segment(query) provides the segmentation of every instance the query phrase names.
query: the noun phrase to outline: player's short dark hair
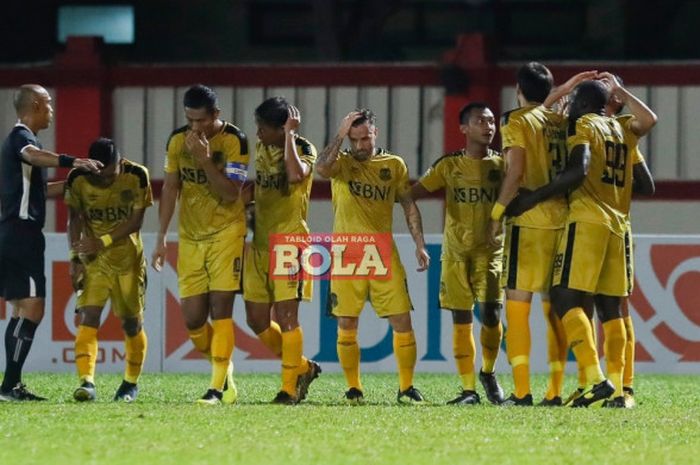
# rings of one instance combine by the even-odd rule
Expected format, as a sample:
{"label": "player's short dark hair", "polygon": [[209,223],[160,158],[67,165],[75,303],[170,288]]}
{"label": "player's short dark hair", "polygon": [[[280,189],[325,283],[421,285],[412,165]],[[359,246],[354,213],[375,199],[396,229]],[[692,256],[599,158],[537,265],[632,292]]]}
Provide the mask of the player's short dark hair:
{"label": "player's short dark hair", "polygon": [[471,115],[472,110],[483,110],[488,108],[488,105],[482,102],[472,102],[464,106],[463,106],[459,113],[459,120],[460,124],[467,124],[469,119]]}
{"label": "player's short dark hair", "polygon": [[371,126],[376,126],[376,116],[371,110],[364,108],[359,109],[354,110],[362,114],[358,118],[353,121],[352,127],[357,127],[363,124],[367,123]]}
{"label": "player's short dark hair", "polygon": [[272,127],[282,127],[287,122],[289,111],[289,103],[284,97],[276,96],[267,99],[260,104],[255,110],[254,114],[256,119],[263,123]]}
{"label": "player's short dark hair", "polygon": [[527,101],[536,102],[544,102],[551,90],[553,85],[553,76],[547,67],[540,63],[536,62],[531,62],[521,66],[517,72],[517,83],[523,95]]}
{"label": "player's short dark hair", "polygon": [[581,83],[576,87],[573,99],[572,106],[576,106],[578,108],[585,108],[591,111],[593,111],[604,108],[608,101],[610,93],[605,84],[597,80],[589,80]]}
{"label": "player's short dark hair", "polygon": [[100,137],[91,144],[88,153],[88,158],[101,162],[105,168],[106,167],[118,161],[119,153],[113,140],[105,137]]}
{"label": "player's short dark hair", "polygon": [[184,106],[188,108],[197,109],[205,108],[207,112],[211,114],[218,110],[217,94],[210,88],[201,84],[198,84],[191,87],[185,92],[183,100]]}

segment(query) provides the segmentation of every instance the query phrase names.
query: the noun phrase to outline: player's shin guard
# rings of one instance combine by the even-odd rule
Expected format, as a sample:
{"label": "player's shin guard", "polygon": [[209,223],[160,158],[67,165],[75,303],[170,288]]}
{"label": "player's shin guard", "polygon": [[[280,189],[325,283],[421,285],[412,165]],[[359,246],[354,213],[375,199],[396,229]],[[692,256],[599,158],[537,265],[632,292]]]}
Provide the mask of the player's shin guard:
{"label": "player's shin guard", "polygon": [[462,382],[463,390],[475,391],[475,375],[474,356],[476,351],[473,333],[473,324],[453,324],[453,352],[458,373]]}
{"label": "player's shin guard", "polygon": [[600,368],[592,330],[590,321],[587,317],[582,308],[577,307],[568,311],[562,319],[562,321],[566,334],[568,343],[573,352],[580,366],[585,370],[586,376],[587,384],[597,384],[603,381],[605,378]]}
{"label": "player's shin guard", "polygon": [[303,332],[300,326],[290,331],[282,332],[282,390],[286,392],[292,397],[296,396],[296,391],[297,381],[299,374],[299,368],[301,364],[303,348]]}
{"label": "player's shin guard", "polygon": [[[283,342],[281,329],[278,323],[274,321],[270,321],[270,325],[268,328],[257,335],[260,341],[272,352],[279,357],[282,357],[282,348]],[[297,374],[303,374],[307,372],[309,368],[308,360],[302,353],[302,357]]]}
{"label": "player's shin guard", "polygon": [[481,371],[484,373],[493,373],[495,370],[495,364],[498,356],[503,335],[503,325],[499,322],[497,326],[490,327],[482,324],[480,335],[480,340],[482,351],[482,366]]}
{"label": "player's shin guard", "polygon": [[234,335],[233,320],[229,318],[224,319],[212,320],[211,357],[212,369],[211,388],[221,392],[223,389],[227,374],[228,367],[230,362],[234,347]]}
{"label": "player's shin guard", "polygon": [[547,390],[545,398],[550,400],[556,397],[561,397],[564,377],[564,372],[568,351],[568,346],[563,325],[558,317],[551,309],[551,303],[547,301],[542,302],[545,321],[547,328],[547,346],[549,369],[549,378]]}
{"label": "player's shin guard", "polygon": [[603,323],[603,327],[605,340],[604,345],[608,377],[615,387],[615,391],[612,397],[618,397],[623,396],[623,372],[625,361],[625,354],[626,336],[624,324],[621,318],[617,318]]}
{"label": "player's shin guard", "polygon": [[134,336],[126,336],[125,341],[125,365],[124,380],[133,384],[137,384],[144,364],[147,350],[147,336],[144,328],[143,328]]}
{"label": "player's shin guard", "polygon": [[507,354],[512,367],[516,397],[523,398],[531,392],[529,376],[529,357],[531,346],[531,342],[529,322],[529,316],[531,304],[527,302],[509,300],[506,303],[506,317],[507,321],[506,342]]}
{"label": "player's shin guard", "polygon": [[628,315],[628,317],[623,318],[626,336],[625,353],[625,363],[623,373],[623,387],[629,388],[633,388],[634,374],[635,348],[636,341],[632,317]]}
{"label": "player's shin guard", "polygon": [[362,391],[362,386],[360,382],[360,351],[357,339],[357,329],[349,330],[338,328],[337,351],[340,364],[344,371],[345,377],[349,388],[355,388]]}
{"label": "player's shin guard", "polygon": [[[416,363],[417,355],[415,336],[413,331],[403,332],[399,332],[393,331],[393,347],[398,366],[399,376],[400,392],[404,391],[413,385],[413,377]],[[473,371],[473,354],[472,356],[472,373]],[[474,343],[472,337],[472,348]]]}
{"label": "player's shin guard", "polygon": [[89,326],[79,325],[75,341],[75,363],[78,375],[81,382],[89,382],[94,384],[94,378],[98,347],[98,342],[97,335],[98,329]]}
{"label": "player's shin guard", "polygon": [[206,322],[202,327],[192,330],[188,330],[189,336],[195,348],[209,360],[211,357],[211,348],[213,333],[213,329],[209,322]]}

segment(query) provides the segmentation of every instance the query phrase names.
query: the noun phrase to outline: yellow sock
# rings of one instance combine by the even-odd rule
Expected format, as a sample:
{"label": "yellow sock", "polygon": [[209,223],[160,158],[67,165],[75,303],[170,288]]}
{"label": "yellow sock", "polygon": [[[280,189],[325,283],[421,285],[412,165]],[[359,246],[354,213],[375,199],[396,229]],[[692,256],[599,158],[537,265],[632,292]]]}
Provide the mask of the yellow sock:
{"label": "yellow sock", "polygon": [[623,319],[626,334],[625,357],[625,363],[623,373],[623,378],[622,382],[624,387],[633,388],[635,355],[635,346],[636,340],[632,318],[629,316],[624,318]]}
{"label": "yellow sock", "polygon": [[[586,370],[581,364],[577,362],[578,380],[578,389],[584,390],[588,384]],[[597,348],[597,342],[596,325],[594,320],[589,319],[590,324],[591,336],[593,339],[595,347]]]}
{"label": "yellow sock", "polygon": [[458,373],[461,379],[463,390],[475,390],[474,358],[476,349],[473,334],[473,324],[453,324],[453,351]]}
{"label": "yellow sock", "polygon": [[495,370],[495,364],[498,356],[503,335],[503,325],[499,322],[497,326],[491,327],[482,325],[480,333],[480,341],[482,349],[482,371],[485,373],[493,373]]}
{"label": "yellow sock", "polygon": [[299,373],[299,367],[301,363],[303,348],[303,333],[300,326],[292,330],[282,333],[282,389],[292,396],[296,396],[296,386]]}
{"label": "yellow sock", "polygon": [[507,353],[513,372],[515,397],[522,398],[531,392],[529,376],[529,355],[531,347],[531,341],[529,323],[529,316],[531,304],[529,302],[515,301],[506,301],[506,317],[507,321],[506,342]]}
{"label": "yellow sock", "polygon": [[145,330],[143,328],[133,337],[126,336],[125,341],[125,349],[126,353],[125,360],[125,366],[124,379],[128,382],[136,384],[140,376],[146,356],[147,348],[147,336]]}
{"label": "yellow sock", "polygon": [[568,311],[562,319],[569,345],[573,352],[579,364],[585,371],[587,384],[596,384],[602,382],[605,378],[601,370],[591,327],[591,323],[580,306]]}
{"label": "yellow sock", "polygon": [[337,351],[341,367],[343,368],[348,387],[362,390],[362,386],[360,380],[360,350],[357,341],[357,329],[347,330],[338,328]]}
{"label": "yellow sock", "polygon": [[79,325],[75,341],[75,361],[76,367],[80,380],[94,383],[95,368],[98,348],[97,329],[89,326]]}
{"label": "yellow sock", "polygon": [[195,348],[209,360],[211,357],[211,347],[213,331],[212,327],[207,321],[202,327],[192,330],[188,330],[189,336]]}
{"label": "yellow sock", "polygon": [[625,360],[625,354],[626,336],[625,327],[622,318],[617,318],[603,323],[603,327],[605,339],[604,343],[607,371],[608,377],[615,387],[615,391],[612,397],[618,397],[623,395],[623,372]]}
{"label": "yellow sock", "polygon": [[[398,366],[400,390],[404,391],[413,385],[413,377],[416,363],[417,355],[415,336],[413,331],[403,332],[399,332],[393,331],[393,347]],[[472,362],[473,364],[473,355]]]}
{"label": "yellow sock", "polygon": [[549,381],[545,398],[550,400],[556,397],[560,397],[562,392],[566,359],[568,352],[568,347],[564,330],[561,321],[551,308],[551,304],[548,300],[542,302],[544,316],[547,329],[547,348],[549,368]]}
{"label": "yellow sock", "polygon": [[211,357],[212,368],[211,385],[210,387],[219,391],[223,391],[228,368],[234,348],[234,338],[233,321],[230,317],[225,319],[212,320]]}
{"label": "yellow sock", "polygon": [[[258,337],[269,350],[279,357],[282,357],[282,332],[278,323],[272,320],[269,327],[265,330],[257,335]],[[298,374],[303,374],[307,372],[309,368],[308,360],[303,354],[298,370]]]}

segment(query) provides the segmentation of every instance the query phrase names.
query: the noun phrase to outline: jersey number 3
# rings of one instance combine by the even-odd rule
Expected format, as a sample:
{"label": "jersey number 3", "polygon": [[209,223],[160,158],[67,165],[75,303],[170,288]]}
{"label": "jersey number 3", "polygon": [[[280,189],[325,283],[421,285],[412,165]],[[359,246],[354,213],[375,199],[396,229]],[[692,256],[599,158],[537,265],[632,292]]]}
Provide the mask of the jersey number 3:
{"label": "jersey number 3", "polygon": [[606,165],[601,179],[603,183],[611,184],[617,187],[624,187],[625,183],[625,169],[627,164],[628,150],[626,144],[614,143],[610,141],[605,141],[605,147]]}

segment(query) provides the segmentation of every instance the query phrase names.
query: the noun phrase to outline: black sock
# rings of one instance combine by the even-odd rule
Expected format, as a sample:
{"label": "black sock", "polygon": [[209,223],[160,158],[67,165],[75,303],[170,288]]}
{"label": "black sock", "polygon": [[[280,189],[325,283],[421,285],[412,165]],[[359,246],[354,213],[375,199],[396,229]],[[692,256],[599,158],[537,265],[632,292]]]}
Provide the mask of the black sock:
{"label": "black sock", "polygon": [[39,325],[25,318],[18,318],[13,327],[11,329],[12,319],[9,324],[5,336],[6,360],[6,369],[4,378],[0,389],[5,392],[9,391],[21,382],[22,368],[32,345],[34,334]]}

